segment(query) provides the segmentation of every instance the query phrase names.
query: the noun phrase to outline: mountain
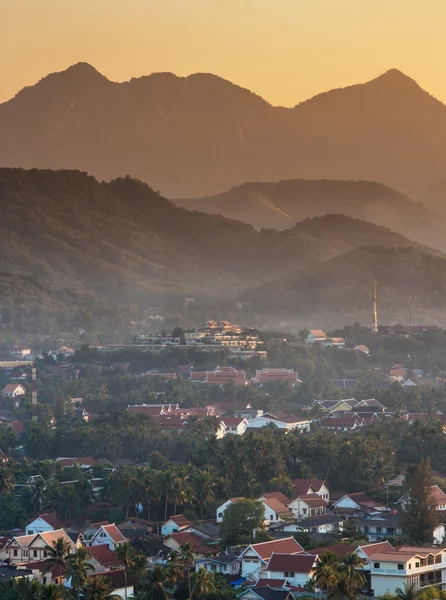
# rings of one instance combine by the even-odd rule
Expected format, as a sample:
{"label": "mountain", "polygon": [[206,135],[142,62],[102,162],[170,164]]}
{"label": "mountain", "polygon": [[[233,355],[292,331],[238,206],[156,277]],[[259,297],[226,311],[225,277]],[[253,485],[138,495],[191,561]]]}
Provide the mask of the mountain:
{"label": "mountain", "polygon": [[[159,301],[168,307],[170,299],[183,300],[185,296],[195,295],[199,298],[232,298],[245,289],[317,264],[363,246],[411,247],[434,252],[383,227],[341,215],[331,215],[303,221],[285,231],[267,230],[257,231],[252,226],[222,217],[191,211],[178,207],[142,182],[128,178],[121,178],[108,182],[99,182],[84,172],[11,169],[0,169],[0,272],[36,277],[45,286],[56,286],[92,296],[98,303],[120,305],[134,303],[143,308]],[[0,300],[0,313],[5,298],[5,294]]]}
{"label": "mountain", "polygon": [[192,197],[217,193],[246,181],[274,181],[293,178],[359,180],[379,181],[417,197],[430,183],[445,176],[443,160],[446,149],[446,107],[419,87],[415,81],[394,69],[369,82],[320,94],[290,109],[272,106],[255,94],[214,75],[197,74],[182,78],[169,73],[158,73],[121,83],[111,82],[88,64],[80,63],[62,72],[49,75],[34,85],[23,89],[12,99],[0,105],[0,165],[30,168],[74,168],[88,171],[99,178],[109,179],[127,173],[149,183],[169,197]]}
{"label": "mountain", "polygon": [[250,182],[216,195],[194,199],[174,200],[176,204],[190,209],[221,215],[251,224],[257,228],[267,227],[281,229],[289,228],[295,223],[304,219],[336,212],[385,226],[422,243],[446,249],[446,219],[420,203],[412,201],[409,197],[386,186],[375,182],[360,181],[312,180],[297,179],[274,182]]}
{"label": "mountain", "polygon": [[371,320],[372,290],[373,282],[377,281],[378,297],[378,312],[381,322],[408,322],[411,302],[413,324],[438,323],[444,325],[444,296],[446,292],[446,260],[443,256],[435,255],[421,248],[387,248],[363,247],[324,262],[311,268],[257,287],[244,293],[242,299],[252,301],[254,311],[277,318],[299,320],[303,323],[311,323],[315,327],[335,327],[342,323],[358,320],[367,325]]}

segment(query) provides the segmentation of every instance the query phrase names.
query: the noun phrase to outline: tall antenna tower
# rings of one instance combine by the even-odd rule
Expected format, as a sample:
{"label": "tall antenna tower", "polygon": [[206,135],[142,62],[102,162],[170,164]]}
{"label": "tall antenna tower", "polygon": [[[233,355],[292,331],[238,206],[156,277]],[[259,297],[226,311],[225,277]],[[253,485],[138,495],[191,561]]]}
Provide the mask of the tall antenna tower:
{"label": "tall antenna tower", "polygon": [[378,326],[377,305],[377,285],[375,281],[373,289],[373,303],[372,328],[373,332],[378,333]]}
{"label": "tall antenna tower", "polygon": [[37,420],[37,391],[36,370],[36,366],[34,365],[32,369],[32,420]]}

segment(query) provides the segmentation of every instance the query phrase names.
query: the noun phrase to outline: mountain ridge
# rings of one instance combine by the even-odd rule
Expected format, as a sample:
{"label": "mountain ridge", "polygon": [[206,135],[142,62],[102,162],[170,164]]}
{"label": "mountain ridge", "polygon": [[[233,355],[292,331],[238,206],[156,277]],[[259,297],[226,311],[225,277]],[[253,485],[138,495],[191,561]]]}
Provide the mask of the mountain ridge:
{"label": "mountain ridge", "polygon": [[446,106],[431,96],[408,77],[393,69],[369,82],[325,92],[289,108],[273,106],[256,94],[215,75],[197,74],[181,77],[171,74],[154,74],[120,83],[112,82],[87,63],[79,63],[64,71],[48,76],[33,86],[26,87],[13,98],[0,105],[0,165],[30,168],[74,168],[90,172],[100,179],[111,179],[126,173],[149,183],[169,197],[192,197],[220,192],[230,186],[257,180],[272,181],[295,178],[377,180],[419,198],[427,185],[445,176],[442,157],[446,151]]}

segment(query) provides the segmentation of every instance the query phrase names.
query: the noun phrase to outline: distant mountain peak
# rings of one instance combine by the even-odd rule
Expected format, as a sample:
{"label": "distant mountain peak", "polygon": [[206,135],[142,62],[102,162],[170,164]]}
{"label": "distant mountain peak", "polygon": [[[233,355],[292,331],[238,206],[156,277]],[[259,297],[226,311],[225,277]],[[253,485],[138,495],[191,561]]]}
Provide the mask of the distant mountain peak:
{"label": "distant mountain peak", "polygon": [[406,86],[414,87],[422,89],[420,85],[415,80],[396,68],[391,68],[382,74],[368,82],[364,85],[371,84],[382,84],[388,86],[399,86],[397,87]]}

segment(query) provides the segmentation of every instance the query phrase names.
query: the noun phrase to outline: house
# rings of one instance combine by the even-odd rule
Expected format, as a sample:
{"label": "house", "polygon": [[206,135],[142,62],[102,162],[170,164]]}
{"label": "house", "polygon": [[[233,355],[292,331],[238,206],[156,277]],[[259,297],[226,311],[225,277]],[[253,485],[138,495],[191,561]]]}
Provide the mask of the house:
{"label": "house", "polygon": [[63,529],[57,530],[22,536],[12,537],[6,544],[4,550],[9,564],[14,565],[36,561],[45,560],[48,556],[48,550],[53,547],[53,543],[60,538],[64,539],[70,547],[72,554],[76,548],[74,543]]}
{"label": "house", "polygon": [[321,419],[320,423],[320,427],[323,429],[335,431],[340,432],[346,432],[354,430],[359,428],[365,426],[366,422],[362,417],[353,416],[351,417],[328,417]]}
{"label": "house", "polygon": [[91,541],[103,524],[104,525],[109,525],[111,524],[108,520],[100,522],[92,523],[88,525],[80,532],[79,537],[79,542],[84,545],[89,546],[91,545]]}
{"label": "house", "polygon": [[262,415],[249,420],[248,424],[248,428],[262,428],[268,426],[272,426],[289,431],[294,430],[309,432],[310,428],[311,420],[306,418],[299,417],[286,414],[280,415],[274,415],[270,413],[266,413]]}
{"label": "house", "polygon": [[267,586],[256,585],[256,587],[249,588],[237,595],[237,599],[239,598],[243,600],[293,600],[293,595],[289,589],[281,587],[279,588]]}
{"label": "house", "polygon": [[193,522],[183,515],[174,515],[169,518],[162,526],[161,531],[163,536],[167,536],[173,533],[175,533],[193,525]]}
{"label": "house", "polygon": [[276,497],[267,497],[263,496],[258,500],[263,503],[264,511],[264,516],[265,520],[271,523],[275,523],[292,519],[293,514],[289,507]]}
{"label": "house", "polygon": [[370,586],[374,591],[374,596],[381,596],[385,594],[394,594],[398,588],[403,589],[411,586],[416,591],[432,586],[438,586],[441,590],[446,582],[446,550],[442,548],[420,547],[402,546],[397,549],[373,552],[367,557],[370,570]]}
{"label": "house", "polygon": [[114,570],[111,570],[106,573],[94,573],[89,576],[90,578],[101,577],[105,577],[110,584],[112,588],[110,593],[110,597],[117,596],[125,599],[133,597],[134,593],[135,580],[130,574],[126,574],[125,569],[118,569]]}
{"label": "house", "polygon": [[416,388],[417,386],[418,385],[411,380],[412,379],[407,379],[402,385],[403,388]]}
{"label": "house", "polygon": [[108,571],[122,566],[122,561],[119,560],[115,552],[113,552],[107,545],[103,544],[102,545],[90,546],[88,550],[90,557],[87,562],[94,567],[94,572],[96,573]]}
{"label": "house", "polygon": [[300,522],[286,524],[284,527],[284,532],[305,532],[318,534],[335,533],[339,532],[343,530],[343,520],[338,515],[332,514],[325,514],[314,517],[310,517]]}
{"label": "house", "polygon": [[328,338],[323,342],[322,342],[324,346],[332,347],[341,349],[345,348],[345,340],[346,339],[342,338],[332,337],[334,338]]}
{"label": "house", "polygon": [[270,559],[274,552],[286,554],[297,554],[304,551],[302,547],[293,537],[292,537],[255,544],[251,544],[242,552],[240,556],[242,563],[242,577],[249,577],[257,580],[262,570],[264,571]]}
{"label": "house", "polygon": [[387,377],[388,381],[393,382],[402,382],[406,379],[407,375],[407,373],[406,369],[400,367],[398,368],[392,368],[389,373]]}
{"label": "house", "polygon": [[61,463],[63,467],[72,467],[77,464],[79,467],[84,469],[88,469],[99,464],[97,460],[91,457],[78,457],[68,458],[60,457],[55,460]]}
{"label": "house", "polygon": [[374,510],[375,511],[381,511],[385,510],[385,504],[381,501],[375,501],[362,492],[357,492],[344,495],[340,499],[333,503],[333,510],[342,513],[366,511]]}
{"label": "house", "polygon": [[303,587],[313,575],[316,563],[318,557],[314,555],[305,553],[294,554],[276,553],[274,551],[267,565],[266,571],[261,573],[261,578],[281,579],[285,579],[293,585]]}
{"label": "house", "polygon": [[299,496],[303,494],[316,494],[328,502],[329,502],[330,498],[330,487],[325,480],[311,479],[293,479],[293,488],[295,496]]}
{"label": "house", "polygon": [[13,383],[15,384],[8,384],[4,387],[2,391],[2,395],[6,397],[15,398],[26,394],[26,390],[22,384],[18,383]]}
{"label": "house", "polygon": [[32,520],[26,527],[26,535],[29,535],[57,530],[59,530],[62,528],[61,524],[54,513],[45,513]]}
{"label": "house", "polygon": [[207,571],[212,573],[217,572],[226,575],[238,575],[241,571],[241,561],[240,557],[233,554],[220,554],[222,555],[211,557],[206,557],[195,561],[195,566],[196,570],[201,567]]}
{"label": "house", "polygon": [[267,368],[260,370],[256,370],[256,374],[252,381],[253,383],[262,385],[263,384],[271,382],[283,381],[293,385],[297,383],[301,383],[298,376],[298,373],[292,369],[278,368]]}
{"label": "house", "polygon": [[117,550],[117,548],[126,542],[126,538],[124,536],[114,523],[110,524],[102,525],[93,536],[90,543],[88,544],[89,546],[102,545],[104,544],[108,546],[110,550],[115,551]]}
{"label": "house", "polygon": [[248,427],[248,420],[244,417],[223,417],[222,422],[224,429],[224,435],[243,435]]}
{"label": "house", "polygon": [[361,345],[357,345],[352,349],[359,354],[362,354],[368,356],[370,353],[370,349],[365,345],[359,344]]}
{"label": "house", "polygon": [[321,343],[325,342],[328,338],[324,331],[320,330],[310,330],[306,338],[305,343],[308,344]]}
{"label": "house", "polygon": [[221,550],[219,546],[209,546],[209,536],[208,536],[195,530],[193,531],[182,531],[170,534],[164,541],[165,545],[176,552],[180,552],[182,547],[188,542],[192,545],[194,557],[196,559],[203,558],[209,555],[218,555]]}
{"label": "house", "polygon": [[340,413],[350,411],[357,405],[358,401],[354,398],[346,399],[338,400],[340,399],[332,400],[319,400],[315,399],[313,403],[316,408],[318,408],[324,412],[336,412]]}
{"label": "house", "polygon": [[[435,507],[437,511],[446,511],[446,495],[441,488],[437,485],[432,485],[429,489],[430,501]],[[397,501],[402,507],[404,509],[409,500],[410,496],[410,491],[408,491]]]}
{"label": "house", "polygon": [[302,494],[293,499],[288,505],[289,509],[291,510],[293,515],[298,521],[324,514],[327,508],[328,502],[316,493],[312,493],[308,494]]}
{"label": "house", "polygon": [[216,513],[216,520],[217,524],[222,522],[224,513],[227,508],[231,505],[239,501],[245,499],[242,497],[237,497],[235,498],[231,498],[219,507],[217,508]]}

